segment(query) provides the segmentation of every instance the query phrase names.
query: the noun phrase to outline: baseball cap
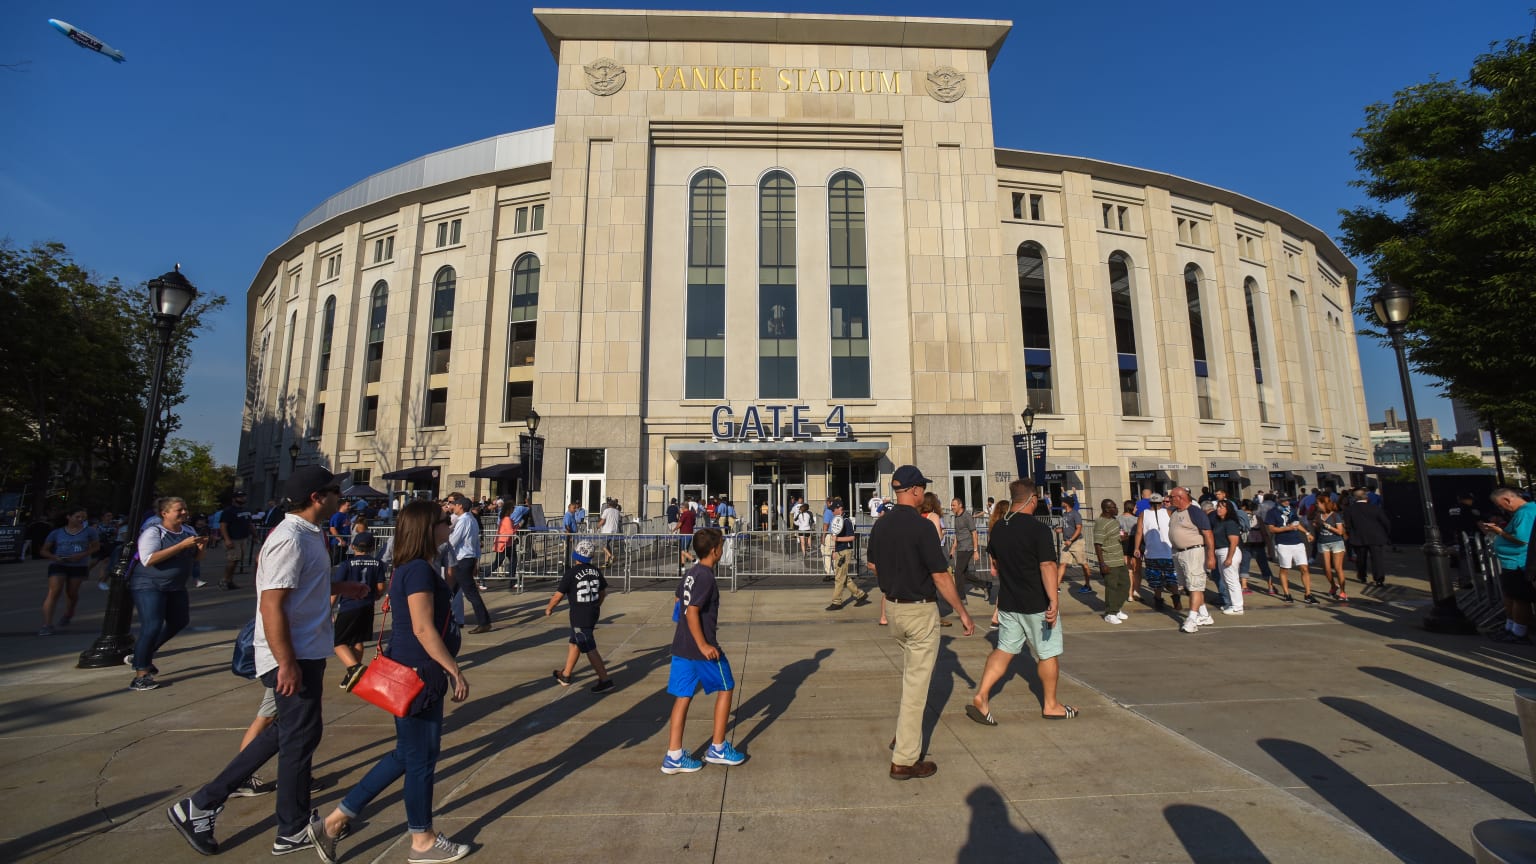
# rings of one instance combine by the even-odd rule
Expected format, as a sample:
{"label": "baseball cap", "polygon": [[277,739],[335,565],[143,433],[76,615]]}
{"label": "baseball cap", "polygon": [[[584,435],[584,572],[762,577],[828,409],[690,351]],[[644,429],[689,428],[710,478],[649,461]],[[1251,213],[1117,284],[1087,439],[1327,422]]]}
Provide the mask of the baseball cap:
{"label": "baseball cap", "polygon": [[892,489],[905,489],[917,486],[929,486],[932,481],[925,477],[915,465],[903,465],[896,469],[892,476]]}
{"label": "baseball cap", "polygon": [[330,487],[340,487],[341,481],[349,476],[347,473],[333,474],[327,469],[317,465],[309,465],[297,469],[289,475],[282,488],[282,497],[292,504],[301,504],[307,501],[311,494]]}
{"label": "baseball cap", "polygon": [[596,550],[595,544],[589,540],[584,540],[577,543],[573,551],[572,557],[577,561],[583,563],[590,563]]}
{"label": "baseball cap", "polygon": [[376,538],[374,534],[370,532],[365,531],[355,534],[351,539],[351,547],[359,552],[368,553],[373,551],[376,547]]}
{"label": "baseball cap", "polygon": [[1148,499],[1150,503],[1163,503],[1164,497],[1162,494],[1153,492]]}
{"label": "baseball cap", "polygon": [[834,509],[840,509],[844,508],[844,502],[840,499],[832,499],[831,506]]}

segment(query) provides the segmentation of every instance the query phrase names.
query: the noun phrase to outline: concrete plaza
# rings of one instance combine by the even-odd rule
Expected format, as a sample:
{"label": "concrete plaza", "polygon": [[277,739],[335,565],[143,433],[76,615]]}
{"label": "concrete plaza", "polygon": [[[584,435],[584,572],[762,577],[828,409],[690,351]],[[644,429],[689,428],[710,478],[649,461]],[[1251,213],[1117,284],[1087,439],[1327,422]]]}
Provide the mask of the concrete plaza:
{"label": "concrete plaza", "polygon": [[[670,592],[654,588],[609,597],[598,639],[620,688],[598,697],[584,662],[571,689],[550,680],[565,653],[564,610],[544,619],[545,591],[489,593],[497,629],[466,639],[462,655],[472,699],[450,710],[437,780],[438,829],[478,847],[470,860],[533,862],[855,862],[1470,861],[1469,828],[1487,817],[1536,818],[1536,801],[1511,700],[1514,689],[1536,685],[1536,649],[1499,647],[1479,637],[1436,636],[1415,628],[1427,598],[1418,557],[1407,548],[1389,561],[1389,588],[1347,605],[1285,606],[1262,594],[1250,594],[1248,613],[1185,636],[1171,616],[1134,603],[1127,624],[1108,626],[1094,612],[1102,596],[1065,593],[1062,699],[1083,712],[1072,722],[1043,722],[1027,654],[992,701],[998,727],[975,725],[963,712],[990,646],[981,598],[969,599],[983,626],[973,637],[947,627],[930,697],[930,756],[940,768],[931,779],[894,783],[886,777],[900,681],[901,653],[872,606],[824,612],[831,588],[746,588],[723,599],[720,636],[739,680],[732,737],[749,762],[675,777],[658,772],[666,740]],[[195,590],[191,627],[159,658],[161,689],[129,693],[129,670],[77,671],[75,657],[95,637],[105,596],[87,584],[80,616],[58,636],[35,637],[44,567],[30,562],[0,565],[2,659],[0,666],[1,861],[195,861],[198,857],[166,821],[164,807],[213,775],[232,754],[260,699],[260,686],[229,674],[230,643],[254,609],[249,573],[238,591]],[[316,806],[328,811],[393,741],[390,717],[333,687],[325,692],[327,731],[316,760]],[[232,800],[217,823],[223,860],[267,862],[274,826],[272,797]],[[380,799],[341,849],[349,861],[404,861],[403,810],[398,786]],[[689,722],[689,746],[707,741],[710,699],[697,699]]]}

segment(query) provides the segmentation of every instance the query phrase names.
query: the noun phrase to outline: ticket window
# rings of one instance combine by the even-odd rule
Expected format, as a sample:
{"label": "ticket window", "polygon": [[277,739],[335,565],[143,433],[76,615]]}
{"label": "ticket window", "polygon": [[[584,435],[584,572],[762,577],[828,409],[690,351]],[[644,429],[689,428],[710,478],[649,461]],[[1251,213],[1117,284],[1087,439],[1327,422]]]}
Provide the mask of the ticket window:
{"label": "ticket window", "polygon": [[1293,496],[1297,495],[1297,475],[1291,472],[1270,472],[1270,491],[1279,494],[1284,494]]}
{"label": "ticket window", "polygon": [[1207,474],[1208,485],[1213,492],[1224,491],[1229,499],[1236,501],[1242,498],[1242,490],[1245,484],[1244,478],[1233,472],[1220,472],[1214,471]]}
{"label": "ticket window", "polygon": [[1133,500],[1138,499],[1144,490],[1165,495],[1172,487],[1172,483],[1164,472],[1158,471],[1149,471],[1145,472],[1131,472],[1130,477],[1131,492]]}

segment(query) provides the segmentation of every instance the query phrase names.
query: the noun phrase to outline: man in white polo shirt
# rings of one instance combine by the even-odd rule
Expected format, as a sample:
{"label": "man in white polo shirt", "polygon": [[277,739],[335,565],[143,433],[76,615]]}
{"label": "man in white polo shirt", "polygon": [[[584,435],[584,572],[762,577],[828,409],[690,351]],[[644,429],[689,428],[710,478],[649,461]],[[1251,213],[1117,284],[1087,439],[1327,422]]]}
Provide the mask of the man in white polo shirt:
{"label": "man in white polo shirt", "polygon": [[333,640],[330,606],[333,592],[359,600],[369,589],[361,583],[331,582],[330,561],[323,527],[338,508],[341,481],[347,474],[334,475],[317,465],[296,469],[282,488],[288,514],[272,529],[262,548],[255,577],[257,597],[255,648],[256,675],[274,691],[278,718],[246,746],[214,780],[166,810],[170,821],[195,849],[206,856],[219,852],[213,825],[227,798],[275,754],[279,758],[276,797],[278,835],[271,848],[274,856],[312,847],[306,832],[310,819],[311,762],[323,734],[321,705],[326,659],[332,654]]}

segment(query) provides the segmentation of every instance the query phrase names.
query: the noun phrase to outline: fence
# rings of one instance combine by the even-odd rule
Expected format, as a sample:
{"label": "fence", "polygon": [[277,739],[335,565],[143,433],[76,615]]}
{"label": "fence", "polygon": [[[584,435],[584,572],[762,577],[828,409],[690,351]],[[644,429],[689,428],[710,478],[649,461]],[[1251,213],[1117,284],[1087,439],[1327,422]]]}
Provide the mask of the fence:
{"label": "fence", "polygon": [[1484,632],[1494,632],[1501,628],[1506,616],[1503,606],[1503,591],[1500,583],[1501,567],[1497,558],[1492,554],[1491,545],[1483,534],[1462,533],[1452,539],[1458,541],[1458,583],[1463,589],[1458,598],[1458,604],[1464,614]]}

